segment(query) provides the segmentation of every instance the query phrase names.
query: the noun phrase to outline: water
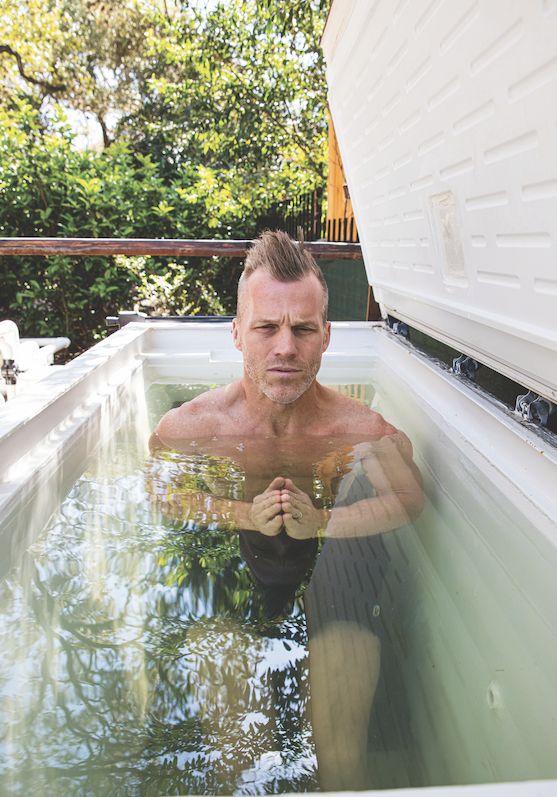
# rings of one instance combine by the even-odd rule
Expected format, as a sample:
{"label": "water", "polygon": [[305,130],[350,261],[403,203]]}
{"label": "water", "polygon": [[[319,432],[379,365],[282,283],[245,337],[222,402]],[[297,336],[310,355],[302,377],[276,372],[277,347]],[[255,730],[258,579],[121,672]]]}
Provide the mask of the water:
{"label": "water", "polygon": [[285,616],[271,622],[262,615],[235,537],[170,521],[158,509],[149,493],[150,475],[134,448],[131,428],[125,428],[79,479],[48,526],[0,586],[1,636],[2,782],[5,793],[109,794],[214,793],[273,791],[287,783],[302,790],[315,788],[315,764],[307,715],[307,667],[306,632],[298,600]]}
{"label": "water", "polygon": [[[347,786],[396,786],[557,777],[554,751],[557,693],[553,676],[557,662],[554,569],[557,563],[554,547],[531,528],[428,418],[423,407],[403,401],[397,379],[377,376],[375,394],[369,385],[342,388],[376,407],[411,436],[429,500],[418,522],[373,538],[326,541],[319,552],[310,545],[300,548],[296,567],[289,552],[278,551],[282,577],[274,584],[254,549],[234,532],[220,530],[218,503],[186,515],[167,497],[202,489],[225,499],[249,499],[249,486],[234,457],[198,450],[146,456],[145,433],[168,407],[196,394],[203,386],[153,386],[149,392],[149,422],[135,415],[113,435],[108,414],[101,446],[45,528],[17,560],[0,585],[0,713],[0,792],[8,794],[54,793],[64,795],[255,794],[317,790],[344,776]],[[308,475],[308,487],[323,505],[372,496],[360,467],[349,462],[333,490],[318,468]],[[340,441],[325,442],[334,451]]]}

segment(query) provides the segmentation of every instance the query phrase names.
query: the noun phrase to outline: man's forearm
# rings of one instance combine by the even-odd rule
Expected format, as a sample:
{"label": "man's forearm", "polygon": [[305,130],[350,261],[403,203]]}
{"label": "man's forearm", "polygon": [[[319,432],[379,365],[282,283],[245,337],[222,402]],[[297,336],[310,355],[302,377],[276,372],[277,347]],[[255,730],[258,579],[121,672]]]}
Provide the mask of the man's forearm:
{"label": "man's forearm", "polygon": [[422,500],[419,495],[404,503],[394,493],[361,500],[347,506],[335,507],[328,512],[329,517],[325,524],[322,532],[324,537],[341,538],[372,535],[390,531],[412,522],[420,513],[422,506]]}
{"label": "man's forearm", "polygon": [[172,519],[185,522],[190,521],[201,524],[217,523],[219,527],[233,531],[239,529],[254,530],[255,528],[250,517],[252,503],[244,501],[215,496],[209,493],[199,491],[191,493],[181,492],[154,496],[155,501],[166,516]]}
{"label": "man's forearm", "polygon": [[244,530],[255,531],[256,529],[251,519],[250,513],[252,508],[252,502],[238,501],[235,500],[231,502],[233,504],[232,515],[232,522],[235,529]]}
{"label": "man's forearm", "polygon": [[197,514],[196,520],[208,522],[214,522],[226,529],[231,531],[240,530],[256,530],[250,518],[250,513],[252,506],[251,502],[217,497],[206,493],[202,493],[204,506],[200,513]]}

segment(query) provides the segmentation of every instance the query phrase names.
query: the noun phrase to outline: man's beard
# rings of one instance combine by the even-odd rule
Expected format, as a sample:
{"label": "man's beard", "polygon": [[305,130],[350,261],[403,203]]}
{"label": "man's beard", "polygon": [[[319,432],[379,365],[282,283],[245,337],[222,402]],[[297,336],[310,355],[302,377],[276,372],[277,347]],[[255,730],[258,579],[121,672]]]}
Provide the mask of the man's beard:
{"label": "man's beard", "polygon": [[[259,390],[268,398],[276,403],[284,405],[293,403],[307,391],[315,379],[320,366],[320,361],[305,363],[275,363],[270,366],[262,365],[257,367],[251,358],[246,357],[244,363],[245,369],[249,377]],[[296,381],[292,384],[270,384],[268,381],[267,367],[276,368],[296,368],[300,372],[296,374]]]}

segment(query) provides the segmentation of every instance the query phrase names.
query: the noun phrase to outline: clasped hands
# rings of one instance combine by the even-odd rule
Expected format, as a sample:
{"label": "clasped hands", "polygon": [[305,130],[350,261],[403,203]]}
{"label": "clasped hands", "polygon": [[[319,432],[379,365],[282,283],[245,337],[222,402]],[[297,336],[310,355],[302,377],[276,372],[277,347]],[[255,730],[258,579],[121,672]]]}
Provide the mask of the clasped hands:
{"label": "clasped hands", "polygon": [[308,495],[298,488],[290,479],[282,477],[276,477],[262,494],[255,497],[248,515],[249,519],[255,530],[267,536],[276,536],[284,529],[289,536],[295,539],[306,539],[316,537],[318,531],[325,527],[328,516],[326,510],[316,508]]}
{"label": "clasped hands", "polygon": [[275,477],[264,492],[254,498],[252,503],[220,497],[199,491],[192,492],[179,490],[162,494],[157,493],[153,497],[166,516],[174,520],[192,520],[201,524],[214,522],[231,530],[245,529],[259,532],[267,536],[276,536],[284,529],[289,536],[295,539],[309,539],[318,536],[318,531],[324,529],[329,517],[327,510],[316,508],[308,495],[301,490],[289,478]]}

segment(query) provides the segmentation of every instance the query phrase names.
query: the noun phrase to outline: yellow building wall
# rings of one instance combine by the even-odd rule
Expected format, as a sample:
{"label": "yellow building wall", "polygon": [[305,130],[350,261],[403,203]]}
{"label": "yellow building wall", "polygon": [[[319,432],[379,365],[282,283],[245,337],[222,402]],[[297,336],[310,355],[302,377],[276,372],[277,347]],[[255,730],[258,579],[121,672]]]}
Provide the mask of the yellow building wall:
{"label": "yellow building wall", "polygon": [[329,131],[328,138],[328,166],[327,199],[326,231],[328,240],[336,240],[357,241],[357,231],[351,201],[349,197],[339,149],[332,119],[328,114]]}

